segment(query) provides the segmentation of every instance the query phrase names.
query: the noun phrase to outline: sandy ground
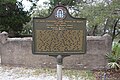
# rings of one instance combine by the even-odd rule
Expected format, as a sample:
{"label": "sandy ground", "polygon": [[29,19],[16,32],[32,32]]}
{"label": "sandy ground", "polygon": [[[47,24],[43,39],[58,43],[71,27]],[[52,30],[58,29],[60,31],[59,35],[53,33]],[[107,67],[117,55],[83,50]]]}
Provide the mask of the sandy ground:
{"label": "sandy ground", "polygon": [[[38,71],[34,68],[29,68],[17,67],[3,66],[0,65],[0,80],[57,80],[56,72],[52,74],[53,73],[49,74],[51,73],[47,74],[47,72],[44,73],[44,71],[41,71],[41,74],[39,69],[39,74]],[[66,76],[63,76],[63,80],[71,80],[70,78]],[[79,78],[79,79],[76,80],[79,80],[87,80],[80,77]],[[76,79],[71,79],[74,80]]]}

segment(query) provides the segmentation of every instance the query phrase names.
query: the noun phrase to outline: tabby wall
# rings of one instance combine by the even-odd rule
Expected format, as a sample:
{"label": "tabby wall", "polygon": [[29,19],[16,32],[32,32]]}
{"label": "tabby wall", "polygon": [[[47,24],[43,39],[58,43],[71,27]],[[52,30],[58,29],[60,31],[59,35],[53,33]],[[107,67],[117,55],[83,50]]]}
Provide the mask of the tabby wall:
{"label": "tabby wall", "polygon": [[[57,63],[55,58],[47,55],[33,55],[32,52],[32,39],[31,37],[23,38],[8,38],[8,34],[6,32],[2,32],[1,34],[0,32],[0,48],[1,60],[1,64],[6,65],[20,66],[33,67],[44,67],[55,68]],[[107,59],[106,61],[105,55],[106,53],[111,52],[111,42],[112,44],[111,37],[107,34],[103,35],[105,36],[88,36],[87,39],[87,50],[86,54],[77,55],[73,55],[68,57],[65,57],[63,61],[63,67],[65,68],[72,69],[70,68],[81,69],[96,69],[105,68],[107,64]]]}

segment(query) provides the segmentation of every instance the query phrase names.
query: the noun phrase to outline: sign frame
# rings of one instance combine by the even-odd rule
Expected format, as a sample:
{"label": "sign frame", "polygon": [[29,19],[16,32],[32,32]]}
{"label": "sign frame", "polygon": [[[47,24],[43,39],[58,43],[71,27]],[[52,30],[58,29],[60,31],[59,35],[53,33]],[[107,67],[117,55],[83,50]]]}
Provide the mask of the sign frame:
{"label": "sign frame", "polygon": [[[59,55],[78,55],[86,53],[86,18],[76,18],[70,15],[69,12],[66,7],[65,7],[61,5],[60,5],[58,6],[57,6],[54,8],[49,16],[41,18],[39,17],[33,17],[33,26],[32,39],[33,39],[32,44],[32,53],[36,55],[50,55],[54,56]],[[39,52],[36,52],[35,49],[35,26],[34,28],[35,24],[35,20],[40,20],[38,19],[45,20],[53,15],[54,12],[56,8],[59,8],[60,7],[64,8],[68,16],[73,19],[77,20],[84,21],[84,25],[83,32],[84,32],[83,39],[84,40],[83,43],[82,48],[83,46],[83,50],[79,52],[77,51],[63,52],[65,51],[58,51],[54,52],[56,51],[52,52],[48,51],[49,52],[41,52],[43,51]]]}

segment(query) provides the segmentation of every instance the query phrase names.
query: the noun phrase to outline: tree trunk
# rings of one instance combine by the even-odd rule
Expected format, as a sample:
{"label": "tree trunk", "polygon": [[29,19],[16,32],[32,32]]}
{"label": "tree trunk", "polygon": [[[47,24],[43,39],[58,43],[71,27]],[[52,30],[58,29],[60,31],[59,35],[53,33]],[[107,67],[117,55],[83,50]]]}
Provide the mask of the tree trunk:
{"label": "tree trunk", "polygon": [[106,21],[104,28],[104,30],[103,35],[106,34],[107,27],[109,22],[109,17]]}
{"label": "tree trunk", "polygon": [[119,20],[120,19],[117,19],[113,27],[112,39],[112,42],[116,36],[116,30],[117,24]]}
{"label": "tree trunk", "polygon": [[97,25],[95,25],[93,30],[92,33],[93,36],[96,36],[97,29]]}

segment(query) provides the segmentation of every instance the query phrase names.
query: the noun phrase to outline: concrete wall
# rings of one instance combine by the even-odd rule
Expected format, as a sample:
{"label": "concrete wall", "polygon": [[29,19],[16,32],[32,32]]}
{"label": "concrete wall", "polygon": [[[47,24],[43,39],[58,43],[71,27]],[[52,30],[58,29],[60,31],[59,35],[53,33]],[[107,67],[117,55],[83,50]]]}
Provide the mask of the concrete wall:
{"label": "concrete wall", "polygon": [[[7,33],[4,32],[0,34],[0,48],[1,60],[1,64],[6,65],[22,66],[33,67],[48,67],[52,68],[56,67],[56,59],[53,57],[52,57],[45,55],[33,55],[32,52],[32,39],[31,37],[27,38],[9,38],[7,37]],[[105,58],[105,54],[111,51],[111,37],[109,35],[105,34],[104,36],[88,36],[87,39],[87,52],[86,54],[78,55],[74,55],[64,58],[63,65],[64,68],[68,68],[85,69],[91,69],[104,68],[106,66],[107,62]]]}

